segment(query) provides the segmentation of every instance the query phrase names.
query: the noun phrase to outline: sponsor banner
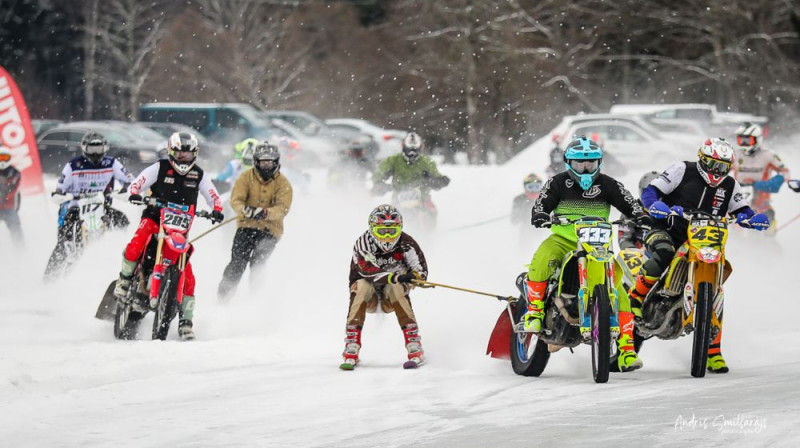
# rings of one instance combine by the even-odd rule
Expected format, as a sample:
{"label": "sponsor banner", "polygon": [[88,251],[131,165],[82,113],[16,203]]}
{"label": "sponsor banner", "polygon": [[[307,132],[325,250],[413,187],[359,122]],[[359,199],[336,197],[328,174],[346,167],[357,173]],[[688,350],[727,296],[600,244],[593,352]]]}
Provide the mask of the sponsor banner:
{"label": "sponsor banner", "polygon": [[0,65],[0,144],[9,149],[12,155],[12,165],[22,173],[21,192],[25,195],[39,194],[44,192],[44,188],[41,165],[35,136],[32,126],[29,113],[23,97],[18,87],[8,72]]}

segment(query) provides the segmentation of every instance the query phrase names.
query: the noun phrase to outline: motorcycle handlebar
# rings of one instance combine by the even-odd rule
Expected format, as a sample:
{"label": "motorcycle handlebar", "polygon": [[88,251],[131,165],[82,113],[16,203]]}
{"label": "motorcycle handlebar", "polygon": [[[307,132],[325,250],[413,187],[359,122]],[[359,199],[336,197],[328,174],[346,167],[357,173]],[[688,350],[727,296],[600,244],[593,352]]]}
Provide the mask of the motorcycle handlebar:
{"label": "motorcycle handlebar", "polygon": [[[135,205],[143,205],[150,206],[158,208],[164,208],[170,206],[161,202],[158,199],[151,196],[144,196],[141,201],[128,201]],[[198,211],[193,215],[196,217],[208,219],[214,221],[212,214],[213,213],[204,210]]]}

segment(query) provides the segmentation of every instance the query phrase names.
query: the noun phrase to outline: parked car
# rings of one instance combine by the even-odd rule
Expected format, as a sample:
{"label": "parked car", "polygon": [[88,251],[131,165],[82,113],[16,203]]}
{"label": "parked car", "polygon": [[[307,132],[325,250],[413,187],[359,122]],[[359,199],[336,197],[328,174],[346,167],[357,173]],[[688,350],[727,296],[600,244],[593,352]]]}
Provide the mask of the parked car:
{"label": "parked car", "polygon": [[[69,160],[81,154],[80,142],[85,134],[90,131],[95,131],[103,135],[109,142],[109,155],[118,158],[130,172],[136,175],[143,169],[158,160],[158,146],[155,140],[161,141],[161,137],[153,131],[138,129],[129,123],[119,122],[87,121],[62,124],[45,131],[37,141],[43,172],[58,175]],[[154,136],[146,131],[153,132]],[[148,138],[142,137],[149,134]]]}
{"label": "parked car", "polygon": [[242,103],[149,103],[141,106],[139,116],[140,122],[159,122],[178,123],[192,127],[213,141],[226,144],[235,142],[258,135],[262,129],[268,126],[268,120],[261,117],[259,111],[250,105]]}
{"label": "parked car", "polygon": [[635,114],[641,116],[650,121],[664,123],[670,120],[692,120],[700,123],[711,136],[732,137],[737,127],[745,122],[760,124],[768,133],[768,117],[750,114],[718,111],[715,105],[699,103],[681,103],[679,104],[623,104],[615,105],[610,108],[610,113]]}
{"label": "parked car", "polygon": [[377,144],[379,148],[377,158],[382,159],[401,151],[402,146],[402,142],[408,131],[385,129],[366,120],[341,118],[325,120],[326,124],[333,129],[345,129],[371,136]]}
{"label": "parked car", "polygon": [[[307,156],[314,155],[314,161],[310,165],[311,157],[306,158],[304,165],[308,166],[317,165],[329,166],[337,161],[341,152],[345,149],[348,142],[347,138],[337,133],[329,128],[322,122],[321,127],[315,128],[318,131],[314,134],[309,134],[303,131],[293,124],[293,122],[287,121],[270,112],[260,112],[260,116],[269,122],[269,126],[278,128],[282,133],[286,133],[299,143],[300,151],[307,153]],[[304,116],[304,112],[298,112],[298,116]],[[295,122],[302,122],[295,119]]]}
{"label": "parked car", "polygon": [[205,168],[221,168],[233,155],[233,146],[229,144],[224,144],[212,141],[195,129],[189,126],[178,123],[160,122],[138,122],[138,124],[146,127],[160,134],[163,138],[165,149],[167,140],[174,132],[184,132],[193,134],[197,137],[200,147],[200,153],[198,157]]}
{"label": "parked car", "polygon": [[31,121],[35,136],[38,138],[43,132],[63,123],[63,120],[51,119],[33,119]]}

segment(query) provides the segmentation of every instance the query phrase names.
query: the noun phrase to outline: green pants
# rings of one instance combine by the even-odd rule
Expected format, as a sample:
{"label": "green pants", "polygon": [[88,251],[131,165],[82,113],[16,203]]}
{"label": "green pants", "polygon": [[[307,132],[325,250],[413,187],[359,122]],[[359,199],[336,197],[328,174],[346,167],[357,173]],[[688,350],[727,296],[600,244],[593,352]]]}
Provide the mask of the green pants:
{"label": "green pants", "polygon": [[540,282],[547,281],[551,276],[557,267],[559,267],[565,255],[570,251],[576,249],[577,243],[555,234],[551,234],[548,238],[543,241],[533,256],[528,271],[528,280],[536,282]]}

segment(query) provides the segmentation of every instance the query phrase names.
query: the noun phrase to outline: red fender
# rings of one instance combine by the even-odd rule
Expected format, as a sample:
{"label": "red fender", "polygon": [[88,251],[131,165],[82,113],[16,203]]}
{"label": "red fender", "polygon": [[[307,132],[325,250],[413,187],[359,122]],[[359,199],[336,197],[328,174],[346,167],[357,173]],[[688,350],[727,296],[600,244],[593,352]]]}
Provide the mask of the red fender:
{"label": "red fender", "polygon": [[491,334],[487,348],[486,354],[498,359],[510,359],[510,338],[513,331],[511,320],[506,309],[504,309],[499,316],[497,320],[494,328]]}

